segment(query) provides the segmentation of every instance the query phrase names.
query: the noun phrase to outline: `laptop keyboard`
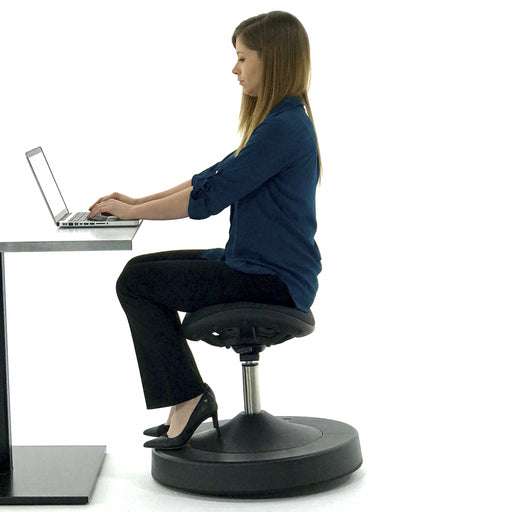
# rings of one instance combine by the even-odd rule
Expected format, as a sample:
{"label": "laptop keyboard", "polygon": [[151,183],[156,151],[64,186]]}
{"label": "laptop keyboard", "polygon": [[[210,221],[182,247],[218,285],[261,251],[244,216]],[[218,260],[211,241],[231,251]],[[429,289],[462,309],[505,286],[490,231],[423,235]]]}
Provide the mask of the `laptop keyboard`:
{"label": "laptop keyboard", "polygon": [[74,214],[71,218],[69,218],[67,222],[75,222],[88,221],[86,220],[93,221],[103,221],[107,219],[109,217],[99,214],[91,219],[87,218],[89,214],[88,212],[82,212]]}

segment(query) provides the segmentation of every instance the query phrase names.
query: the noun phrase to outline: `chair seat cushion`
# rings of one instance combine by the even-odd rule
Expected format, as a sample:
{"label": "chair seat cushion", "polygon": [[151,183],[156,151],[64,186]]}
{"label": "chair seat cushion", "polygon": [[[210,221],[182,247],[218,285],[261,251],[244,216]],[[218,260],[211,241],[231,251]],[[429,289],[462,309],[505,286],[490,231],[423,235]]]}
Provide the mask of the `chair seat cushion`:
{"label": "chair seat cushion", "polygon": [[303,337],[314,331],[315,321],[311,311],[305,312],[296,309],[283,306],[244,302],[239,302],[210,306],[186,315],[183,321],[183,327],[186,338],[195,341],[202,340],[212,345],[222,347],[234,347],[238,345],[257,345],[268,346],[278,344],[295,337]]}

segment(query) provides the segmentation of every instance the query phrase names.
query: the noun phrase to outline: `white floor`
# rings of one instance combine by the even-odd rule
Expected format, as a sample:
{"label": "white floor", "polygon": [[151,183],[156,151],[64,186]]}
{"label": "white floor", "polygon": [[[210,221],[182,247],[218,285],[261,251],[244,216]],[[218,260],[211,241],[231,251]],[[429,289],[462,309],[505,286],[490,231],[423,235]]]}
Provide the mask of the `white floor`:
{"label": "white floor", "polygon": [[[364,428],[363,445],[365,452],[365,464],[345,484],[335,489],[314,495],[276,500],[235,500],[195,496],[173,491],[158,484],[150,477],[150,453],[139,445],[126,440],[126,448],[115,445],[109,449],[91,503],[83,508],[93,511],[148,511],[159,510],[216,511],[261,509],[287,511],[359,511],[380,510],[384,511],[471,510],[509,510],[510,501],[505,494],[505,468],[485,470],[485,463],[492,464],[474,445],[467,447],[467,457],[461,458],[461,452],[457,453],[458,442],[452,438],[436,443],[429,442],[430,448],[427,454],[420,440],[414,445],[409,444],[411,436],[404,432],[398,420],[394,436],[381,439],[382,445],[377,445],[379,436],[378,428],[372,429]],[[63,511],[80,510],[80,506],[7,507],[3,509]],[[475,437],[476,442],[486,443],[490,440],[484,435]],[[476,472],[473,467],[484,468]],[[496,461],[500,457],[490,457]]]}

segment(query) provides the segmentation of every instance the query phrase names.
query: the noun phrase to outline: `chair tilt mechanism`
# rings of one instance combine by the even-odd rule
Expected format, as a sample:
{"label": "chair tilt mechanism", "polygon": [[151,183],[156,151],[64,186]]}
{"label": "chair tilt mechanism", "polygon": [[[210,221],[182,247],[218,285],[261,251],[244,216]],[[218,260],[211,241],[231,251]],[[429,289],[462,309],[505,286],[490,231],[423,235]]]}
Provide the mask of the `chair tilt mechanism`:
{"label": "chair tilt mechanism", "polygon": [[316,492],[337,486],[362,465],[362,459],[358,433],[352,426],[334,420],[308,417],[274,416],[261,409],[259,392],[258,369],[260,353],[267,347],[281,343],[295,337],[303,337],[313,332],[315,323],[312,313],[281,306],[243,302],[211,306],[186,315],[183,322],[184,336],[193,341],[203,340],[214,346],[231,348],[239,354],[243,375],[244,411],[230,420],[221,421],[221,438],[217,437],[211,423],[202,424],[186,446],[178,450],[152,450],[152,475],[159,482],[175,489],[207,495],[247,498],[291,496]]}

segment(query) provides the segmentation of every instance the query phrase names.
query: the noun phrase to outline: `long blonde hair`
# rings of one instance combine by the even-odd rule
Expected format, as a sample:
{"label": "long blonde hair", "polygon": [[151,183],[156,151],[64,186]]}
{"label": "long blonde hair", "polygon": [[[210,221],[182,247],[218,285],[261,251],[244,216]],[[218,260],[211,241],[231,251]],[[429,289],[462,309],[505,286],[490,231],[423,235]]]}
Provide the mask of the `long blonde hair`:
{"label": "long blonde hair", "polygon": [[[300,98],[314,127],[313,117],[308,96],[311,77],[311,66],[309,38],[302,24],[295,16],[283,11],[274,11],[249,18],[238,25],[233,34],[232,39],[233,47],[239,37],[246,47],[257,52],[262,61],[263,69],[261,92],[258,97],[253,97],[243,93],[239,121],[239,129],[242,137],[236,156],[244,148],[255,129],[278,103],[287,97],[296,96]],[[320,170],[321,166],[320,154],[318,150]]]}

